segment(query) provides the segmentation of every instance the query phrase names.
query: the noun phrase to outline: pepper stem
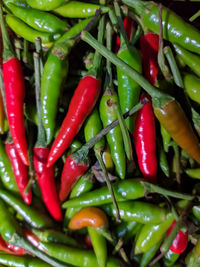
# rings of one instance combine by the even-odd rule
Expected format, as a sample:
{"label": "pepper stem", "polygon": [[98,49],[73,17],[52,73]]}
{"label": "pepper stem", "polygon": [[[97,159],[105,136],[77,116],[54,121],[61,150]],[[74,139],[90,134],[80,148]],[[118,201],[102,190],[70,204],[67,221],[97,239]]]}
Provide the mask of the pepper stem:
{"label": "pepper stem", "polygon": [[13,58],[15,57],[15,53],[12,46],[11,42],[9,38],[8,32],[6,28],[5,22],[3,16],[2,5],[2,1],[0,1],[0,24],[2,33],[3,43],[3,60],[4,62],[11,58]]}
{"label": "pepper stem", "polygon": [[39,55],[40,63],[40,74],[42,78],[43,70],[44,66],[43,61],[42,44],[41,39],[42,38],[38,37],[35,39],[35,43],[36,51]]}
{"label": "pepper stem", "polygon": [[1,67],[0,69],[0,89],[3,101],[4,111],[6,115],[7,118],[6,102],[6,97],[4,88],[3,75]]}
{"label": "pepper stem", "polygon": [[117,221],[120,222],[121,222],[121,220],[119,210],[116,199],[114,193],[111,183],[109,179],[107,171],[104,163],[102,159],[101,152],[100,150],[96,149],[95,150],[95,154],[102,170],[104,174],[107,186],[112,199],[113,205],[116,211],[117,217]]}
{"label": "pepper stem", "polygon": [[115,65],[121,69],[129,76],[133,79],[151,96],[154,101],[153,103],[157,105],[158,106],[162,106],[173,99],[172,97],[165,93],[160,91],[160,90],[152,85],[139,73],[119,58],[96,40],[90,33],[83,31],[81,35],[81,39],[90,45],[101,53],[105,58],[109,60]]}

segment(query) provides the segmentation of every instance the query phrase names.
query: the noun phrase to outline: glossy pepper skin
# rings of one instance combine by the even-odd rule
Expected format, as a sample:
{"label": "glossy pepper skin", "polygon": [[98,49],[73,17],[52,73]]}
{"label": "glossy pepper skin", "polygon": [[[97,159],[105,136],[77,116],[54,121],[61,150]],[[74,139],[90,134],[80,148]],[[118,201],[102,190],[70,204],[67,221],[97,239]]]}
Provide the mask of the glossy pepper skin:
{"label": "glossy pepper skin", "polygon": [[191,99],[199,104],[200,104],[200,78],[192,74],[186,74],[184,77],[184,84],[185,90],[190,99]]}
{"label": "glossy pepper skin", "polygon": [[49,155],[49,148],[41,147],[34,147],[33,152],[33,159],[34,167],[37,178],[38,183],[41,191],[43,200],[48,210],[54,219],[59,220],[57,221],[62,221],[62,215],[60,206],[58,196],[56,189],[56,186],[54,174],[54,166],[52,166],[48,168],[46,167],[48,155]]}
{"label": "glossy pepper skin", "polygon": [[13,195],[6,191],[2,189],[0,189],[0,198],[5,201],[5,202],[16,210],[24,219],[24,220],[34,228],[45,228],[52,227],[53,225],[52,221],[45,215],[40,213],[36,208],[28,206],[19,198],[17,196]]}
{"label": "glossy pepper skin", "polygon": [[73,158],[73,154],[70,154],[67,158],[65,162],[64,167],[62,171],[61,180],[61,184],[59,192],[59,198],[61,202],[65,200],[74,185],[82,175],[86,172],[89,167],[89,163],[88,160],[78,161],[74,156]]}
{"label": "glossy pepper skin", "polygon": [[[195,53],[200,54],[200,33],[197,28],[187,23],[180,17],[169,9],[163,6],[162,9],[162,16],[163,34],[163,38],[171,42],[172,43],[176,43],[180,45],[186,49]],[[145,27],[158,34],[159,34],[159,19],[158,4],[151,2],[144,2],[140,5],[141,1],[135,0],[122,0],[123,3],[126,4],[134,9],[138,15],[140,15]]]}
{"label": "glossy pepper skin", "polygon": [[192,53],[180,46],[176,44],[173,44],[173,46],[177,54],[190,69],[198,76],[200,76],[200,59],[198,55]]}
{"label": "glossy pepper skin", "polygon": [[[126,178],[125,177],[126,167],[126,161],[123,143],[123,140],[120,128],[121,127],[117,126],[111,130],[106,136],[111,152],[112,158],[115,165],[117,175],[122,179]],[[109,88],[107,88],[102,97],[100,101],[100,103],[99,110],[101,119],[104,127],[105,127],[112,122],[117,119],[117,115],[116,112],[115,107],[118,102],[118,98],[115,92]]]}
{"label": "glossy pepper skin", "polygon": [[19,7],[11,3],[7,5],[9,9],[10,9],[13,14],[31,27],[38,31],[44,32],[63,33],[68,29],[67,24],[66,22],[60,19],[52,14],[34,9],[30,8],[25,8]]}
{"label": "glossy pepper skin", "polygon": [[185,259],[186,266],[189,267],[191,266],[198,267],[200,263],[200,241],[199,237],[195,246],[190,253],[189,252]]}
{"label": "glossy pepper skin", "polygon": [[38,31],[29,26],[21,20],[15,16],[13,15],[7,15],[6,17],[6,21],[8,25],[15,33],[24,38],[24,39],[33,43],[35,43],[35,39],[38,37],[40,37],[42,41],[43,44],[48,44],[53,42],[57,39],[59,38],[60,34],[49,33],[47,32]]}
{"label": "glossy pepper skin", "polygon": [[5,143],[5,149],[8,156],[10,160],[14,176],[21,195],[23,199],[26,204],[30,205],[32,200],[32,195],[31,188],[27,194],[24,192],[29,180],[28,169],[28,168],[22,161],[17,151],[16,147],[14,143],[9,141]]}
{"label": "glossy pepper skin", "polygon": [[167,253],[165,255],[163,261],[165,265],[165,266],[169,267],[167,266],[174,266],[175,262],[176,262],[180,255],[180,254],[175,253],[173,252],[169,249]]}
{"label": "glossy pepper skin", "polygon": [[[83,194],[67,201],[62,206],[66,208],[71,207],[79,207],[94,206],[98,206],[103,204],[112,203],[112,199],[108,189],[107,186],[105,186],[98,189]],[[135,181],[135,179],[125,179],[127,180],[120,181],[113,184],[113,189],[115,197],[118,202],[125,201],[129,199],[135,199],[140,198],[144,196],[145,192],[143,185],[138,181]]]}
{"label": "glossy pepper skin", "polygon": [[[118,205],[121,219],[125,220],[126,221],[135,221],[140,223],[145,224],[151,225],[160,223],[165,221],[167,217],[167,210],[164,209],[149,203],[142,202],[136,201],[128,201],[124,202],[119,202]],[[108,215],[116,217],[116,210],[114,209],[112,204],[107,204],[102,206],[102,209],[105,210]]]}
{"label": "glossy pepper skin", "polygon": [[24,249],[17,246],[15,246],[11,244],[10,244],[7,242],[0,236],[0,251],[6,252],[15,255],[13,254],[18,255],[24,255],[25,253]]}
{"label": "glossy pepper skin", "polygon": [[50,167],[63,153],[67,148],[80,129],[85,120],[92,110],[97,100],[100,93],[101,87],[101,81],[93,76],[89,75],[83,78],[79,83],[78,87],[77,87],[71,100],[67,114],[63,122],[60,130],[51,148],[48,160],[47,166]]}
{"label": "glossy pepper skin", "polygon": [[[135,105],[137,104],[139,100],[140,90],[140,86],[123,71],[121,69],[117,68],[118,89],[119,101],[121,109],[121,110],[123,114],[129,110]],[[122,45],[122,46],[118,52],[117,56],[141,74],[142,70],[141,57],[139,52],[136,48],[132,47],[130,49]],[[133,132],[134,122],[134,116],[131,116],[125,120],[126,122],[127,127],[131,133]]]}
{"label": "glossy pepper skin", "polygon": [[0,93],[0,134],[3,134],[4,132],[4,123],[5,117],[3,103],[1,92]]}
{"label": "glossy pepper skin", "polygon": [[148,265],[154,257],[157,251],[158,251],[162,241],[162,239],[158,242],[148,250],[144,253],[143,253],[140,264],[140,267],[144,267],[148,266]]}
{"label": "glossy pepper skin", "polygon": [[136,152],[137,154],[138,162],[140,169],[144,176],[144,179],[150,182],[155,183],[156,183],[157,179],[157,167],[156,144],[155,121],[150,97],[146,94],[143,94],[140,98],[140,100],[144,99],[145,97],[150,99],[150,101],[143,106],[137,113],[134,129],[133,135],[134,139]]}
{"label": "glossy pepper skin", "polygon": [[[184,232],[180,229],[177,235],[173,241],[169,249],[173,252],[177,254],[181,254],[182,253],[186,250],[188,243],[188,231]],[[168,237],[175,226],[176,224],[176,222],[175,219],[167,231],[166,236]]]}
{"label": "glossy pepper skin", "polygon": [[19,192],[19,190],[14,176],[10,160],[5,150],[4,144],[3,143],[1,139],[0,142],[0,172],[1,180],[5,188],[15,193]]}
{"label": "glossy pepper skin", "polygon": [[28,0],[27,3],[33,8],[41,10],[48,11],[52,10],[62,5],[66,0],[44,0],[40,1],[34,0]]}
{"label": "glossy pepper skin", "polygon": [[77,1],[70,1],[52,11],[58,15],[69,18],[85,18],[96,15],[95,14],[96,10],[100,8],[102,13],[105,13],[109,11],[109,7],[106,7],[88,3]]}
{"label": "glossy pepper skin", "polygon": [[27,1],[25,0],[16,0],[18,1],[14,0],[3,0],[3,2],[7,8],[7,6],[10,2],[11,3],[15,4],[16,6],[23,7],[30,7],[27,3]]}

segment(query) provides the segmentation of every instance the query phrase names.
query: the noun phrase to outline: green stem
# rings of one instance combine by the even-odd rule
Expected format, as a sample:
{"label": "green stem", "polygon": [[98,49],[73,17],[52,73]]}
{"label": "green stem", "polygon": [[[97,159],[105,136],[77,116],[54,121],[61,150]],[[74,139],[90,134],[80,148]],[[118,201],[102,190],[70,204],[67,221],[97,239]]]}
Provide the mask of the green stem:
{"label": "green stem", "polygon": [[0,24],[2,33],[3,45],[3,60],[6,61],[11,58],[15,57],[15,54],[11,43],[9,37],[8,32],[6,28],[5,22],[3,17],[2,4],[2,0],[0,3]]}
{"label": "green stem", "polygon": [[99,228],[95,228],[95,230],[103,236],[110,242],[114,245],[114,240],[111,235],[112,234],[105,229],[106,228],[101,227]]}
{"label": "green stem", "polygon": [[28,41],[24,39],[24,46],[23,61],[24,63],[28,63],[28,54],[29,42]]}
{"label": "green stem", "polygon": [[174,141],[173,143],[173,147],[175,155],[176,171],[176,179],[178,184],[181,184],[180,168],[180,151],[178,146]]}
{"label": "green stem", "polygon": [[121,69],[129,76],[133,79],[151,96],[155,101],[158,100],[157,103],[159,105],[163,105],[170,101],[172,97],[165,93],[160,91],[160,90],[152,85],[139,73],[119,58],[105,47],[98,42],[95,38],[93,38],[91,34],[87,32],[83,31],[81,35],[81,39],[100,52],[104,57],[110,61],[115,65]]}
{"label": "green stem", "polygon": [[41,89],[40,86],[41,79],[40,72],[40,58],[38,53],[36,52],[34,52],[34,60],[35,78],[35,86],[36,104],[38,116],[38,132],[36,146],[38,147],[43,146],[41,147],[45,147],[46,145],[45,131],[43,126],[41,114],[40,94]]}
{"label": "green stem", "polygon": [[120,222],[121,222],[121,220],[119,210],[116,199],[114,193],[111,183],[109,179],[107,171],[101,155],[101,151],[97,150],[95,150],[95,154],[102,170],[104,174],[107,186],[111,196],[114,208],[115,208],[117,216],[117,221]]}
{"label": "green stem", "polygon": [[114,11],[115,10],[111,9],[108,14],[111,22],[113,26],[113,30],[116,32],[118,32],[118,28],[119,28],[118,22]]}
{"label": "green stem", "polygon": [[31,244],[24,238],[20,236],[16,233],[15,233],[10,243],[18,246],[23,248],[44,261],[55,267],[70,267],[70,265],[60,262],[52,258],[39,250]]}
{"label": "green stem", "polygon": [[43,59],[42,46],[41,38],[39,37],[37,37],[35,41],[36,52],[39,54],[40,62],[40,73],[41,77],[42,77],[44,65],[43,63]]}
{"label": "green stem", "polygon": [[132,46],[136,45],[135,44],[140,38],[143,33],[143,29],[142,29],[141,25],[138,24],[137,29],[136,31],[132,31],[130,41],[130,45]]}
{"label": "green stem", "polygon": [[198,10],[193,16],[189,18],[189,21],[192,22],[197,19],[200,15],[200,10]]}
{"label": "green stem", "polygon": [[3,101],[4,108],[4,112],[5,112],[7,118],[6,102],[6,97],[4,87],[3,77],[2,68],[0,68],[0,88]]}
{"label": "green stem", "polygon": [[[111,51],[112,47],[112,28],[110,23],[108,22],[106,26],[106,45],[108,50]],[[109,83],[108,83],[111,88],[112,86],[112,70],[111,63],[107,58],[106,63],[107,70],[109,81]]]}

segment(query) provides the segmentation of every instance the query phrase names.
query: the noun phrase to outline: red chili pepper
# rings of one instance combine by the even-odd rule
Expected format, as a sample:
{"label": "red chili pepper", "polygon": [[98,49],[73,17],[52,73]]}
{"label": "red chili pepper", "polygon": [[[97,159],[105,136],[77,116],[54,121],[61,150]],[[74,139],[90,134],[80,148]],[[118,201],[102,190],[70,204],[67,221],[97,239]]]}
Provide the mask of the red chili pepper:
{"label": "red chili pepper", "polygon": [[[173,241],[170,247],[170,250],[175,253],[180,254],[184,252],[187,247],[188,241],[188,231],[184,232],[181,230],[180,229],[177,235]],[[167,231],[166,236],[168,237],[175,226],[176,225],[176,221],[175,219]]]}
{"label": "red chili pepper", "polygon": [[5,26],[3,15],[2,8],[0,8],[0,23],[2,32],[3,44],[3,78],[5,90],[6,100],[7,117],[8,121],[9,127],[13,141],[20,156],[25,165],[28,165],[29,163],[26,138],[25,134],[24,117],[24,109],[25,85],[22,67],[19,60],[15,56],[8,34],[7,30]]}
{"label": "red chili pepper", "polygon": [[49,154],[47,166],[51,166],[63,153],[67,148],[80,129],[83,123],[92,110],[97,100],[100,93],[101,85],[101,81],[93,76],[87,75],[80,81],[78,87],[77,87],[71,100],[67,114],[63,122],[60,130],[53,144]]}
{"label": "red chili pepper", "polygon": [[36,174],[38,182],[42,195],[43,200],[48,210],[54,219],[61,221],[62,219],[62,215],[58,197],[54,176],[54,166],[52,166],[48,168],[46,166],[49,153],[49,148],[41,147],[34,147],[33,152],[33,159],[34,167]]}
{"label": "red chili pepper", "polygon": [[0,234],[0,251],[2,251],[17,255],[23,255],[25,254],[25,250],[23,248],[10,244],[4,240],[1,236]]}
{"label": "red chili pepper", "polygon": [[[147,94],[143,94],[140,100],[147,96],[150,101],[141,108],[138,112],[136,116],[135,125],[133,134],[138,161],[139,166],[144,176],[144,179],[153,183],[156,183],[157,177],[157,169],[156,146],[155,119],[154,116],[151,99]],[[156,83],[158,71],[158,66],[157,59],[159,39],[158,35],[152,33],[148,33],[140,39],[143,67],[145,76],[154,86]]]}
{"label": "red chili pepper", "polygon": [[80,162],[75,159],[77,158],[72,156],[75,154],[70,154],[67,158],[65,162],[64,167],[62,172],[61,181],[61,185],[59,193],[59,197],[60,201],[64,201],[70,192],[72,188],[77,181],[86,171],[89,167],[89,163],[87,160],[87,159]]}
{"label": "red chili pepper", "polygon": [[[133,28],[134,24],[134,20],[133,19],[129,17],[125,17],[123,20],[123,24],[128,38],[130,40],[131,35]],[[117,35],[116,39],[115,52],[116,53],[117,53],[119,49],[121,44],[120,39],[121,38]]]}
{"label": "red chili pepper", "polygon": [[24,164],[19,155],[16,148],[15,144],[12,142],[6,142],[5,145],[6,152],[11,162],[11,164],[16,181],[18,187],[21,195],[24,200],[25,203],[29,205],[31,204],[32,198],[32,193],[30,189],[26,195],[25,192],[24,192],[29,180],[28,171],[28,167]]}

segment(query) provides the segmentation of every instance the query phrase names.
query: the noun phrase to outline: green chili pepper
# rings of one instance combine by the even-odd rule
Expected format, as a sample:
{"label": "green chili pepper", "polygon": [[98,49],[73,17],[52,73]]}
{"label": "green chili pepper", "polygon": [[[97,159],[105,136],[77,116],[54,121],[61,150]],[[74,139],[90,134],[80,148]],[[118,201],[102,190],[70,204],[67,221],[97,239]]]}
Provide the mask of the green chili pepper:
{"label": "green chili pepper", "polygon": [[[56,116],[58,105],[58,101],[63,82],[67,75],[68,71],[68,61],[66,58],[68,52],[66,50],[66,42],[69,42],[69,50],[74,42],[68,39],[72,38],[82,31],[85,26],[87,25],[90,20],[86,20],[82,21],[77,24],[73,27],[58,40],[55,44],[53,49],[49,55],[45,64],[43,73],[41,81],[41,110],[43,123],[46,133],[47,143],[49,144],[52,140],[54,133],[56,121]],[[55,54],[62,44],[65,44],[64,51],[60,53],[63,54],[64,58],[60,58],[61,54]]]}
{"label": "green chili pepper", "polygon": [[93,228],[92,227],[88,227],[88,231],[92,244],[97,260],[98,264],[99,267],[106,267],[107,257],[107,248],[106,241],[105,237],[104,237]]}
{"label": "green chili pepper", "polygon": [[34,29],[30,27],[22,21],[16,17],[12,15],[7,15],[6,18],[6,22],[11,29],[16,33],[25,39],[33,43],[35,43],[35,39],[38,37],[42,39],[41,40],[43,44],[52,43],[52,42],[60,37],[60,34],[54,34],[45,32],[37,31]]}
{"label": "green chili pepper", "polygon": [[169,150],[170,145],[171,147],[171,137],[164,127],[160,126],[160,129],[162,137],[164,151],[167,153]]}
{"label": "green chili pepper", "polygon": [[[135,201],[128,201],[124,202],[119,202],[118,205],[119,210],[121,219],[125,220],[126,221],[135,221],[144,224],[156,224],[163,222],[167,219],[168,215],[167,210],[164,209],[152,204],[143,202]],[[116,210],[114,209],[112,204],[107,204],[102,206],[102,207],[108,214],[108,215],[116,217]]]}
{"label": "green chili pepper", "polygon": [[48,32],[57,33],[63,33],[70,28],[66,21],[60,19],[54,15],[46,12],[30,8],[22,8],[10,3],[8,3],[8,7],[14,15],[20,19],[31,27],[39,31],[50,33]]}
{"label": "green chili pepper", "polygon": [[165,233],[170,226],[174,219],[173,215],[170,213],[168,213],[165,217],[165,219],[159,224],[157,224],[149,223],[143,226],[142,230],[141,230],[136,242],[135,251],[136,254],[143,253],[144,253],[154,246],[157,243],[162,239]]}
{"label": "green chili pepper", "polygon": [[[111,203],[112,199],[108,189],[107,186],[105,186],[90,192],[86,193],[80,196],[70,200],[66,201],[63,205],[64,208],[73,207],[81,207],[94,206],[98,206],[104,204]],[[121,181],[120,181],[113,184],[113,189],[115,197],[118,202],[121,201],[125,201],[129,199],[135,199],[143,197],[145,192],[144,188],[140,181],[138,181],[134,179],[129,179]]]}
{"label": "green chili pepper", "polygon": [[200,59],[198,55],[192,53],[180,46],[176,44],[173,44],[174,47],[177,54],[182,60],[196,75],[200,76]]}
{"label": "green chili pepper", "polygon": [[[74,265],[82,267],[94,266],[98,266],[98,263],[96,257],[94,253],[88,250],[83,250],[62,245],[58,244],[60,245],[49,243],[41,243],[41,247],[46,253],[52,257],[60,260],[61,261]],[[120,267],[124,266],[119,260],[110,257],[107,261],[107,267]]]}
{"label": "green chili pepper", "polygon": [[198,239],[196,244],[192,251],[186,256],[185,261],[187,267],[196,267],[200,266],[200,239]]}
{"label": "green chili pepper", "polygon": [[6,153],[2,140],[0,140],[0,174],[1,180],[5,188],[13,192],[17,193],[19,192],[17,184],[13,173],[11,164],[9,159]]}
{"label": "green chili pepper", "polygon": [[[79,179],[72,189],[72,190],[69,197],[70,199],[76,197],[77,197],[86,192],[90,191],[93,187],[94,185],[93,174],[90,169],[90,171],[89,171]],[[68,225],[69,220],[79,211],[80,211],[81,207],[68,207],[66,211],[64,221],[64,225]]]}
{"label": "green chili pepper", "polygon": [[136,235],[141,228],[142,225],[139,223],[134,221],[130,221],[128,222],[124,221],[119,224],[118,224],[116,229],[115,230],[116,236],[117,234],[118,240],[119,238],[123,239],[123,243],[125,244],[135,235]]}
{"label": "green chili pepper", "polygon": [[44,0],[40,1],[36,0],[27,0],[27,3],[33,8],[41,10],[49,11],[54,9],[62,5],[63,4],[69,0]]}
{"label": "green chili pepper", "polygon": [[189,176],[196,179],[200,179],[200,168],[195,168],[197,169],[188,169],[185,171],[187,174]]}
{"label": "green chili pepper", "polygon": [[[95,108],[89,116],[86,121],[85,124],[84,130],[85,140],[87,142],[92,138],[98,133],[99,133],[102,128],[102,125],[99,114],[97,109]],[[95,144],[94,148],[97,149],[104,148],[105,144],[105,140],[103,137],[100,141]]]}
{"label": "green chili pepper", "polygon": [[[132,108],[132,107],[138,103],[140,94],[140,86],[131,78],[127,75],[126,75],[124,71],[117,67],[118,90],[120,106],[123,114]],[[118,55],[118,57],[133,68],[140,73],[142,72],[141,56],[140,56],[139,52],[136,48],[132,47],[131,46],[129,50],[127,47],[123,47],[119,50]],[[134,116],[130,117],[126,119],[126,124],[128,128],[131,133],[133,132],[134,122]]]}
{"label": "green chili pepper", "polygon": [[41,260],[31,256],[18,256],[4,253],[0,253],[0,263],[5,264],[5,266],[16,267],[36,267],[52,267],[49,264]]}
{"label": "green chili pepper", "polygon": [[92,16],[94,16],[97,9],[101,8],[101,13],[105,13],[109,11],[111,9],[108,7],[102,6],[88,3],[77,1],[71,1],[53,10],[53,12],[61,16],[71,18],[84,18]]}
{"label": "green chili pepper", "polygon": [[199,220],[200,220],[200,206],[195,205],[194,207],[193,205],[192,211],[193,215]]}
{"label": "green chili pepper", "polygon": [[180,255],[180,254],[175,253],[169,249],[167,253],[165,254],[164,259],[164,264],[166,267],[170,266],[174,266],[175,262],[176,262]]}
{"label": "green chili pepper", "polygon": [[184,77],[184,84],[185,90],[188,96],[194,101],[200,104],[200,78],[199,78],[192,74],[186,74]]}
{"label": "green chili pepper", "polygon": [[30,7],[27,3],[27,1],[25,0],[3,0],[4,5],[7,7],[9,3],[10,4],[11,3],[17,6],[22,7],[26,7],[26,8]]}
{"label": "green chili pepper", "polygon": [[[114,162],[116,170],[117,176],[118,174],[121,179],[125,179],[126,166],[126,159],[124,150],[122,134],[119,126],[117,126],[111,130],[106,136],[108,143],[110,147],[112,158]],[[99,106],[100,116],[104,127],[105,127],[112,122],[117,119],[117,115],[116,112],[115,107],[118,102],[118,98],[116,94],[112,89],[108,87],[104,93],[100,101],[100,108]]]}
{"label": "green chili pepper", "polygon": [[143,254],[140,262],[140,267],[146,267],[154,257],[159,248],[162,241],[162,239],[154,245],[148,250]]}
{"label": "green chili pepper", "polygon": [[37,228],[43,228],[48,227],[46,228],[53,226],[53,223],[50,218],[45,215],[40,213],[39,210],[37,210],[32,207],[26,205],[21,199],[2,189],[0,189],[0,198],[4,200],[7,204],[14,208],[24,219],[27,223],[29,223],[32,227]]}
{"label": "green chili pepper", "polygon": [[159,157],[159,161],[160,167],[164,174],[168,177],[170,176],[169,164],[168,163],[166,154],[162,147],[160,143],[158,141]]}

